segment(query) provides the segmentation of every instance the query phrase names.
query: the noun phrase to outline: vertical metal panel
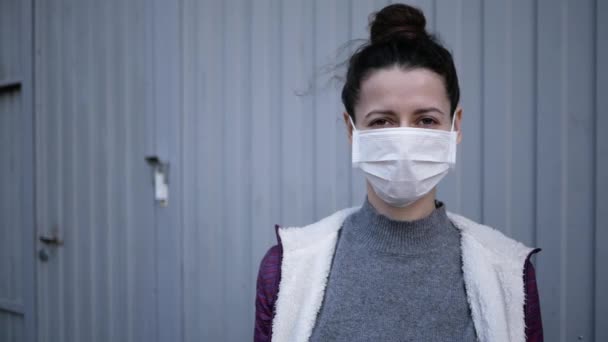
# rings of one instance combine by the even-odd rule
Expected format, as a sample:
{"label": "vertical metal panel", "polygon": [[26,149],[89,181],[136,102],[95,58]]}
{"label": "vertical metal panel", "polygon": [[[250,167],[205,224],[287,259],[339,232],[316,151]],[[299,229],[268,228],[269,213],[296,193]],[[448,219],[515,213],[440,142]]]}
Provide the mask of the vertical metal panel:
{"label": "vertical metal panel", "polygon": [[218,340],[224,332],[224,320],[227,311],[224,304],[223,281],[223,270],[226,266],[223,250],[223,232],[225,228],[224,203],[222,194],[224,171],[222,165],[224,124],[222,59],[224,39],[222,35],[224,18],[223,2],[213,1],[199,2],[195,1],[186,1],[183,8],[184,22],[184,102],[184,165],[192,165],[192,169],[184,169],[184,198],[183,203],[189,203],[184,213],[185,287],[185,335],[186,341],[207,340]]}
{"label": "vertical metal panel", "polygon": [[34,284],[35,278],[32,243],[33,239],[33,165],[33,133],[31,103],[32,98],[31,67],[31,1],[0,1],[0,341],[33,341],[33,333],[35,329],[35,307]]}
{"label": "vertical metal panel", "polygon": [[565,282],[566,276],[564,268],[566,259],[565,240],[567,225],[565,219],[567,209],[563,203],[566,195],[563,186],[565,161],[563,161],[565,132],[563,123],[566,110],[564,102],[568,95],[563,91],[564,82],[563,69],[566,48],[562,46],[565,40],[561,23],[564,17],[562,10],[564,4],[551,1],[538,1],[537,41],[537,131],[537,196],[537,245],[543,248],[542,257],[537,258],[538,279],[543,317],[543,322],[546,326],[545,339],[560,341],[560,337],[566,335],[567,323],[565,315],[565,305],[566,293]]}
{"label": "vertical metal panel", "polygon": [[181,87],[181,25],[180,21],[181,5],[179,1],[158,0],[148,3],[151,30],[147,38],[147,45],[151,47],[150,62],[147,70],[153,81],[149,83],[152,89],[151,110],[146,113],[154,117],[155,129],[154,152],[165,162],[169,162],[169,205],[165,207],[157,207],[155,215],[156,234],[155,249],[156,253],[157,319],[160,324],[157,325],[155,334],[158,341],[181,341],[183,333],[182,314],[183,297],[182,244],[181,177],[173,175],[172,168],[181,164],[181,138],[182,134]]}
{"label": "vertical metal panel", "polygon": [[18,133],[22,115],[21,96],[19,92],[0,94],[0,128],[1,132],[0,139],[0,156],[3,161],[0,167],[0,184],[3,190],[0,199],[0,241],[1,247],[0,270],[5,277],[0,278],[0,302],[4,304],[13,303],[18,306],[23,306],[23,274],[25,270],[21,262],[23,253],[22,234],[18,228],[22,226],[22,218],[18,209],[21,201],[20,191],[22,166],[22,158],[25,157],[21,150],[21,145]]}
{"label": "vertical metal panel", "polygon": [[282,1],[280,14],[282,25],[279,49],[281,56],[280,66],[281,76],[280,102],[281,124],[279,134],[281,134],[281,199],[284,204],[282,208],[282,219],[290,218],[295,224],[305,224],[313,212],[312,207],[313,189],[312,184],[314,174],[312,148],[313,125],[315,121],[312,113],[312,104],[311,97],[301,95],[306,91],[307,85],[313,73],[312,57],[314,52],[313,48],[312,31],[312,2],[295,1]]}
{"label": "vertical metal panel", "polygon": [[[251,4],[246,1],[224,1],[224,20],[222,24],[223,38],[222,54],[224,59],[221,65],[223,81],[221,89],[222,93],[222,116],[211,115],[217,119],[223,119],[223,140],[220,140],[222,151],[221,159],[224,175],[219,200],[223,201],[222,213],[224,220],[221,229],[224,266],[220,275],[222,280],[222,300],[225,307],[224,315],[222,319],[223,339],[236,341],[249,339],[250,331],[233,328],[232,320],[241,321],[252,315],[251,298],[247,296],[248,282],[251,278],[252,271],[248,260],[251,255],[251,230],[248,229],[251,215],[250,202],[249,170],[250,162],[255,156],[255,152],[250,149],[251,123],[255,116],[248,113],[251,101],[249,86],[252,66],[248,63],[251,47],[248,33],[251,29]],[[211,200],[211,196],[204,196],[203,200]]]}
{"label": "vertical metal panel", "polygon": [[512,41],[509,36],[510,32],[511,8],[507,2],[486,2],[483,7],[484,25],[482,26],[483,34],[484,83],[485,89],[482,109],[484,118],[481,135],[484,146],[482,158],[483,178],[483,205],[482,220],[490,225],[504,229],[508,229],[507,217],[509,208],[507,204],[511,195],[511,179],[507,171],[510,162],[511,152],[512,125],[510,109],[511,91],[512,62],[510,55]]}
{"label": "vertical metal panel", "polygon": [[[22,182],[27,181],[24,177],[24,172],[22,159],[29,157],[24,152],[19,133],[23,115],[22,98],[20,91],[0,92],[0,161],[0,190],[0,242],[0,284],[0,341],[21,341],[24,334],[24,297],[33,295],[24,291],[24,275],[31,270],[25,268],[23,242],[27,231],[19,229],[24,226],[24,218],[19,208],[22,204],[24,195],[20,190]],[[11,71],[15,70],[14,66]]]}
{"label": "vertical metal panel", "polygon": [[509,38],[511,42],[507,52],[511,62],[509,88],[506,92],[509,96],[506,116],[510,118],[510,138],[507,143],[509,154],[508,158],[507,171],[510,180],[505,191],[509,193],[506,205],[507,233],[514,238],[530,246],[535,245],[535,215],[536,193],[535,185],[537,152],[536,147],[536,95],[535,82],[536,60],[536,25],[536,10],[535,3],[527,0],[510,1],[510,8],[511,17]]}
{"label": "vertical metal panel", "polygon": [[143,158],[149,151],[148,120],[144,105],[148,102],[145,88],[147,77],[144,67],[145,38],[144,2],[36,2],[36,150],[37,218],[39,235],[58,233],[65,245],[58,247],[49,247],[50,261],[38,264],[38,341],[96,341],[119,340],[127,341],[156,340],[157,313],[155,288],[156,282],[155,234],[150,170]]}
{"label": "vertical metal panel", "polygon": [[126,305],[128,315],[125,319],[126,332],[118,330],[123,336],[127,336],[129,341],[158,341],[155,328],[158,324],[157,313],[158,309],[156,277],[155,279],[157,251],[151,247],[156,245],[152,205],[152,192],[150,167],[140,162],[142,157],[156,152],[153,147],[153,128],[154,121],[151,117],[149,107],[151,92],[146,86],[150,84],[151,69],[147,60],[148,52],[145,38],[149,33],[148,24],[150,20],[148,13],[149,7],[147,1],[129,1],[122,8],[117,3],[113,7],[119,13],[124,13],[121,19],[122,30],[121,53],[117,58],[117,64],[124,63],[124,73],[116,75],[125,85],[124,91],[126,95],[121,109],[116,114],[124,119],[124,126],[120,131],[125,142],[122,158],[122,173],[128,176],[123,179],[126,189],[133,189],[125,193],[125,203],[124,220],[117,230],[127,232],[125,249],[126,269],[120,270],[126,273],[127,284],[123,284],[122,291],[126,292]]}
{"label": "vertical metal panel", "polygon": [[[484,12],[482,0],[464,0],[460,10],[462,17],[462,40],[461,55],[455,56],[458,69],[461,89],[461,105],[463,109],[462,134],[462,141],[459,147],[458,162],[456,174],[450,176],[463,179],[460,184],[462,188],[459,194],[457,203],[447,203],[448,208],[460,204],[454,210],[466,215],[472,219],[480,221],[482,217],[484,208],[483,195],[483,182],[484,170],[481,164],[485,145],[482,140],[485,113],[483,104],[485,92],[484,63]],[[456,29],[453,27],[445,27],[445,31],[448,32]],[[443,184],[439,186],[439,194],[442,194]],[[456,44],[447,39],[446,44]]]}
{"label": "vertical metal panel", "polygon": [[565,80],[564,89],[567,95],[563,133],[567,142],[562,159],[564,163],[565,178],[563,185],[566,191],[564,201],[567,211],[565,223],[567,227],[565,244],[562,251],[567,257],[567,261],[563,266],[568,274],[564,285],[569,293],[576,290],[577,296],[566,295],[565,306],[566,319],[568,323],[565,339],[572,340],[576,338],[593,338],[594,328],[593,305],[595,299],[593,292],[593,277],[594,187],[594,147],[595,143],[594,130],[594,84],[595,80],[594,51],[594,25],[593,0],[581,1],[569,0],[564,9],[567,15],[564,22],[566,43],[564,73]]}
{"label": "vertical metal panel", "polygon": [[[280,99],[278,86],[280,74],[278,68],[280,56],[277,46],[280,35],[280,18],[278,2],[274,0],[257,1],[255,6],[251,6],[250,31],[248,35],[250,41],[250,58],[247,66],[250,70],[249,88],[251,104],[246,111],[252,117],[248,120],[250,132],[249,169],[247,177],[250,187],[250,221],[246,224],[251,232],[251,259],[249,263],[251,268],[249,284],[254,284],[257,277],[256,269],[259,265],[259,256],[266,252],[266,245],[275,239],[273,230],[257,231],[252,227],[270,227],[279,222],[281,207],[278,178],[281,167],[279,154],[281,137],[278,133],[280,129],[280,114],[279,107]],[[250,305],[248,313],[254,309]],[[277,18],[277,20],[268,20],[268,18]]]}
{"label": "vertical metal panel", "polygon": [[[462,1],[441,2],[437,2],[433,5],[431,13],[434,18],[433,24],[433,29],[442,33],[438,37],[452,53],[456,63],[456,67],[460,70],[462,69],[462,62],[460,57],[462,53],[462,46],[463,24],[462,22],[463,18]],[[464,164],[460,162],[456,165],[457,172],[449,173],[442,183],[441,187],[438,191],[437,196],[441,198],[445,203],[449,203],[451,210],[459,210],[463,204],[459,201],[461,194],[463,177],[461,170]],[[463,156],[463,150],[461,147],[457,152],[457,160],[460,161]],[[468,108],[464,114],[466,122],[470,122],[469,118],[470,112]],[[463,82],[462,75],[459,75],[461,84]],[[480,160],[476,155],[475,160]],[[430,21],[427,25],[431,25]],[[467,135],[466,139],[470,138]]]}
{"label": "vertical metal panel", "polygon": [[315,158],[314,181],[313,217],[317,218],[327,216],[339,208],[347,207],[350,203],[350,184],[345,182],[348,178],[351,171],[350,158],[348,151],[348,140],[342,115],[344,110],[340,100],[340,82],[338,78],[342,76],[343,68],[336,67],[336,61],[346,59],[347,53],[340,53],[338,47],[342,46],[350,39],[349,30],[350,14],[348,1],[335,1],[329,2],[317,0],[314,5],[314,52],[313,61],[314,69],[311,93],[313,97],[314,108],[310,114],[305,116],[310,117],[314,124],[313,130],[314,154]]}
{"label": "vertical metal panel", "polygon": [[[33,69],[34,65],[33,32],[33,1],[20,1],[21,11],[18,16],[21,20],[22,36],[20,40],[22,45],[21,66],[21,73],[22,111],[20,135],[22,150],[22,169],[21,174],[23,178],[20,189],[22,199],[19,211],[23,220],[20,227],[22,234],[22,250],[24,269],[24,274],[22,287],[24,308],[23,338],[17,340],[29,342],[35,341],[37,332],[36,289],[37,280],[35,262],[35,239],[36,231],[34,217],[35,219],[35,179],[34,112],[33,108],[34,98],[34,74]],[[11,35],[16,38],[20,35]]]}
{"label": "vertical metal panel", "polygon": [[595,43],[595,58],[594,63],[595,69],[595,106],[594,110],[595,118],[595,172],[594,176],[595,186],[595,219],[594,244],[589,247],[595,249],[594,260],[594,312],[595,341],[608,340],[608,324],[605,323],[608,316],[608,294],[606,290],[608,286],[608,269],[603,261],[608,260],[608,228],[608,178],[608,137],[608,116],[604,114],[604,109],[608,107],[608,62],[608,19],[608,2],[596,0],[594,5]]}

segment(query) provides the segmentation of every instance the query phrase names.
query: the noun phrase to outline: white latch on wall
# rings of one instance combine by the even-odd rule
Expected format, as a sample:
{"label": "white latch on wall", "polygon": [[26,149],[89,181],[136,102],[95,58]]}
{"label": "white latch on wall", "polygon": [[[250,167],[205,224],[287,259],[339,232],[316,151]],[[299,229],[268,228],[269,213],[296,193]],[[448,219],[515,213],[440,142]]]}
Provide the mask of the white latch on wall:
{"label": "white latch on wall", "polygon": [[149,156],[145,159],[153,169],[153,180],[155,196],[155,200],[158,201],[161,206],[166,207],[168,204],[168,189],[169,179],[168,175],[169,171],[169,163],[161,161],[157,156]]}

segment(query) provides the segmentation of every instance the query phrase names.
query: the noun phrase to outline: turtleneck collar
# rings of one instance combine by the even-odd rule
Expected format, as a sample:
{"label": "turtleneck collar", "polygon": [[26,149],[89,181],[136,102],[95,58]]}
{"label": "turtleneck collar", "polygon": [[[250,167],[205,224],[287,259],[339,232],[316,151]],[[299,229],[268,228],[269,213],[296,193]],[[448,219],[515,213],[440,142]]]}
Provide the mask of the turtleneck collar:
{"label": "turtleneck collar", "polygon": [[395,220],[381,214],[374,208],[366,197],[362,206],[359,210],[348,217],[343,227],[344,238],[363,244],[376,251],[394,254],[419,254],[446,246],[451,234],[460,234],[448,218],[444,204],[439,201],[435,202],[436,207],[431,214],[423,218],[411,221],[405,221]]}

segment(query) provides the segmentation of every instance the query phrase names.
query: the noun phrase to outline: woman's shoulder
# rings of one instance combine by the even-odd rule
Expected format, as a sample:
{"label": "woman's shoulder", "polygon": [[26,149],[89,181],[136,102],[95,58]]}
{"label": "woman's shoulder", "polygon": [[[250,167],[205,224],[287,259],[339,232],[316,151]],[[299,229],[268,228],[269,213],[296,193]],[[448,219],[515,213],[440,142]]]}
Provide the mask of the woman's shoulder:
{"label": "woman's shoulder", "polygon": [[[268,280],[274,278],[274,274],[275,275],[280,272],[280,268],[282,256],[282,248],[280,244],[275,244],[268,249],[262,258],[260,262],[259,269],[259,275],[261,280]],[[268,285],[267,283],[263,285]]]}
{"label": "woman's shoulder", "polygon": [[336,232],[341,228],[342,224],[347,217],[360,208],[358,207],[352,207],[339,210],[312,223],[307,225],[297,226],[276,226],[277,241],[285,251],[308,247]]}
{"label": "woman's shoulder", "polygon": [[528,246],[514,238],[507,235],[501,231],[493,227],[479,223],[473,220],[461,215],[449,212],[448,216],[452,222],[461,232],[464,240],[462,244],[475,244],[493,253],[508,257],[515,257],[519,260],[526,260],[533,252],[537,252],[539,249]]}

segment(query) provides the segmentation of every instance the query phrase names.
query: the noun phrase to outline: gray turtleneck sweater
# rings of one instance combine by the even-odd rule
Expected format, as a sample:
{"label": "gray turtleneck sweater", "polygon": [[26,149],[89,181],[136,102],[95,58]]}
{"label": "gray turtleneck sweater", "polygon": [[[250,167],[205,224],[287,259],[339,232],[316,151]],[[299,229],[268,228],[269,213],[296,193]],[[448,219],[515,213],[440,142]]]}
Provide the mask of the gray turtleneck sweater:
{"label": "gray turtleneck sweater", "polygon": [[444,204],[436,201],[436,209],[427,217],[413,221],[397,221],[380,214],[375,209],[366,199],[361,209],[349,216],[341,229],[322,305],[309,341],[476,341],[476,335],[466,296],[461,264],[460,232],[448,219]]}

